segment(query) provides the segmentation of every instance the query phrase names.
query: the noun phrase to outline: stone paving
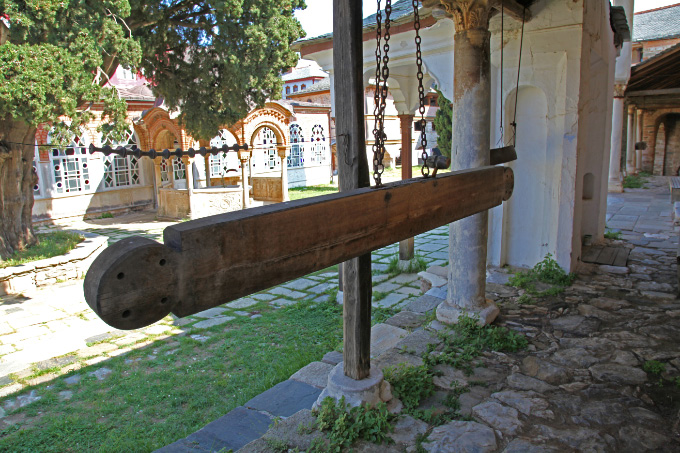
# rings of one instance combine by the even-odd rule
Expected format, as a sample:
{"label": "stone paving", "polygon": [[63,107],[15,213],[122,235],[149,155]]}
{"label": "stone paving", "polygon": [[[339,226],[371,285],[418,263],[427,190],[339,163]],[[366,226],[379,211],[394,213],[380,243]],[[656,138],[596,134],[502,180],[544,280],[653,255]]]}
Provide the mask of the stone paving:
{"label": "stone paving", "polygon": [[[26,385],[35,385],[82,366],[91,365],[146,345],[153,341],[197,329],[202,329],[229,322],[237,317],[260,317],[258,313],[247,308],[264,300],[273,306],[282,307],[303,300],[325,301],[338,289],[338,271],[328,271],[294,280],[260,293],[225,304],[182,319],[175,319],[171,316],[149,327],[131,331],[123,331],[112,328],[99,319],[84,301],[82,282],[60,284],[14,296],[3,296],[0,300],[0,397],[19,391]],[[38,227],[40,232],[58,229],[72,229],[94,233],[109,237],[111,243],[132,235],[140,235],[162,242],[162,230],[175,222],[155,221],[155,213],[143,212],[112,218],[81,221],[64,224]],[[390,263],[398,253],[398,245],[392,245],[373,253],[374,280],[377,299],[373,302],[376,307],[400,308],[420,295],[418,277],[414,274],[402,274],[392,278],[385,273]],[[443,227],[417,237],[415,242],[418,255],[427,265],[446,264],[447,228]],[[53,368],[54,372],[40,373]]]}
{"label": "stone paving", "polygon": [[[416,451],[416,438],[421,439],[424,451],[443,452],[679,451],[680,351],[680,305],[675,264],[679,227],[673,227],[666,178],[654,178],[647,188],[609,197],[607,225],[622,232],[621,240],[612,242],[632,249],[627,267],[582,265],[575,283],[560,295],[548,297],[531,306],[517,302],[523,291],[503,285],[508,270],[492,270],[486,294],[502,307],[497,323],[525,334],[530,342],[528,351],[512,354],[488,353],[470,377],[450,367],[441,367],[443,378],[434,381],[438,391],[420,407],[440,409],[454,378],[468,391],[460,396],[461,412],[466,418],[435,427],[405,415],[398,420],[391,446],[357,445],[356,452]],[[0,302],[0,395],[17,394],[5,404],[6,412],[41,398],[15,381],[21,374],[49,368],[62,369],[36,378],[30,384],[44,381],[84,364],[96,363],[162,337],[183,334],[188,327],[228,322],[238,316],[258,316],[247,309],[260,300],[276,306],[291,304],[303,299],[324,299],[337,288],[337,272],[318,273],[184,319],[167,318],[151,327],[130,332],[115,331],[97,320],[84,303],[80,285],[62,285]],[[300,434],[299,424],[308,425],[314,418],[308,410],[321,392],[330,370],[342,357],[334,351],[221,418],[161,451],[217,451],[224,447],[247,452],[282,451],[266,438],[283,440],[289,448],[305,450],[319,433]],[[442,288],[433,288],[420,297],[417,277],[406,274],[390,277],[385,270],[398,251],[396,244],[374,253],[374,284],[380,295],[373,305],[397,308],[401,312],[372,329],[372,354],[375,366],[382,368],[399,363],[419,364],[428,344],[437,344],[438,322],[428,323],[426,315],[446,296]],[[447,228],[443,227],[416,238],[416,248],[429,265],[446,265]],[[661,376],[652,376],[641,369],[652,359],[665,364]],[[142,230],[138,227],[110,227],[112,236],[125,237],[124,231]],[[110,372],[104,365],[95,378],[105,380]],[[147,222],[157,230],[157,222]]]}
{"label": "stone paving", "polygon": [[[547,297],[530,306],[517,301],[524,291],[493,282],[504,281],[503,270],[492,271],[486,294],[503,308],[496,324],[524,333],[529,340],[528,350],[518,354],[486,353],[470,376],[450,366],[437,365],[436,394],[421,403],[420,409],[443,410],[448,392],[461,385],[466,391],[459,397],[461,418],[435,427],[407,415],[400,416],[391,435],[394,443],[379,446],[363,442],[353,446],[355,452],[581,452],[680,452],[680,307],[675,260],[678,247],[678,228],[672,226],[666,181],[659,178],[649,184],[649,190],[609,196],[608,226],[622,231],[622,239],[609,242],[633,249],[627,267],[582,265],[575,283],[560,295]],[[314,414],[309,410],[325,385],[328,374],[343,356],[331,351],[321,361],[310,364],[291,377],[195,433],[158,451],[163,453],[233,449],[245,453],[309,450],[313,440],[324,436],[314,429]],[[426,323],[426,316],[446,295],[435,288],[404,306],[402,311],[372,329],[372,364],[382,369],[400,363],[423,364],[421,356],[431,344],[436,348],[442,342],[435,333],[443,328],[437,321]],[[665,364],[659,377],[642,370],[652,360]]]}

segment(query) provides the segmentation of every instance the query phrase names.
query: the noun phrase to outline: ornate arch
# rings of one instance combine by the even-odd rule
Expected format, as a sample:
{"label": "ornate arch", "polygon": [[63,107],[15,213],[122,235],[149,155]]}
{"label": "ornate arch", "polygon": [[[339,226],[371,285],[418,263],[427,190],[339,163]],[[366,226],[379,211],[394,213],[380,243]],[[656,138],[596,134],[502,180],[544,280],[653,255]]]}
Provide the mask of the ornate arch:
{"label": "ornate arch", "polygon": [[145,114],[140,121],[146,124],[148,145],[152,148],[155,148],[155,143],[161,131],[167,130],[173,134],[178,141],[182,140],[182,130],[175,120],[170,118],[169,113],[165,110],[159,107],[155,107]]}

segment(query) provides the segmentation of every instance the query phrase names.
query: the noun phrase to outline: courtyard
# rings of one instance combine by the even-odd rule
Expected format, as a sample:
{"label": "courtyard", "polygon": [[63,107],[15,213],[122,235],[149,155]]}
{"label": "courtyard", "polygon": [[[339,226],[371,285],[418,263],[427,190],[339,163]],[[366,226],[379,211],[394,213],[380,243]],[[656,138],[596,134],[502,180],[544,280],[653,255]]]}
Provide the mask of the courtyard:
{"label": "courtyard", "polygon": [[[305,411],[279,427],[273,422],[310,408],[338,357],[342,336],[342,308],[337,302],[337,267],[333,267],[180,320],[169,316],[148,328],[122,332],[105,325],[88,308],[82,294],[82,280],[14,296],[3,296],[0,306],[0,450],[152,451],[177,441],[176,446],[196,445],[208,451],[242,447],[251,440],[256,443],[243,451],[269,451],[270,445],[257,440],[286,430],[290,448],[305,446],[290,424],[309,417]],[[486,352],[468,376],[450,367],[442,369],[445,378],[435,379],[435,394],[420,402],[420,408],[446,411],[442,402],[452,390],[452,381],[463,388],[457,416],[435,422],[402,415],[390,451],[403,451],[428,436],[421,446],[434,452],[439,442],[462,436],[488,451],[647,451],[675,451],[677,444],[680,355],[677,344],[680,321],[675,258],[678,245],[678,227],[673,226],[667,178],[654,176],[646,187],[608,196],[607,226],[622,233],[608,245],[632,249],[626,268],[582,263],[573,284],[560,293],[527,300],[524,290],[507,285],[513,269],[489,269],[486,295],[502,308],[496,324],[526,337],[529,348],[519,352]],[[419,275],[397,271],[393,264],[399,248],[396,244],[373,253],[373,303],[372,358],[381,369],[401,363],[420,365],[428,343],[437,344],[440,326],[431,311],[445,296],[444,288],[434,286],[423,295]],[[74,223],[67,228],[108,236],[112,242],[134,234],[159,240],[166,225],[147,212]],[[448,227],[441,227],[415,238],[416,252],[421,267],[447,266]],[[221,435],[198,431],[210,423]],[[235,422],[235,417],[247,424],[247,429]],[[299,391],[307,396],[290,399]]]}

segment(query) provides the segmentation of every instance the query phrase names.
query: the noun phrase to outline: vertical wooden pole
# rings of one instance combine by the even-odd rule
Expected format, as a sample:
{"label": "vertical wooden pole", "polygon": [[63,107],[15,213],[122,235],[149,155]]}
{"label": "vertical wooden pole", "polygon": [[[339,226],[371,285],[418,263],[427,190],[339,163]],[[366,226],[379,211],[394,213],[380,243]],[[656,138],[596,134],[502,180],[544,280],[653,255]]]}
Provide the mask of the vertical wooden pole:
{"label": "vertical wooden pole", "polygon": [[[335,95],[336,136],[339,170],[339,189],[343,191],[370,186],[370,178],[366,153],[363,99],[363,53],[362,30],[362,0],[333,0],[333,7],[333,66],[335,70],[334,85]],[[370,253],[343,263],[344,372],[347,377],[357,380],[367,378],[370,372],[371,284],[371,257]]]}

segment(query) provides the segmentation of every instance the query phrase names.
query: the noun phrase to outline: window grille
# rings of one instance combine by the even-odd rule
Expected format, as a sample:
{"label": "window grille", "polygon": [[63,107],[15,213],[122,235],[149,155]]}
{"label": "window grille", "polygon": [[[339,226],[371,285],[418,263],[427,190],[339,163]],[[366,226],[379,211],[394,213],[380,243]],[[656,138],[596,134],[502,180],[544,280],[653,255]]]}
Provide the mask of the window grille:
{"label": "window grille", "polygon": [[[259,132],[254,143],[254,156],[257,152],[257,158],[255,160],[254,165],[257,170],[261,172],[280,169],[280,161],[277,155],[276,145],[277,143],[277,138],[272,129],[264,126]],[[257,168],[261,165],[262,168]]]}
{"label": "window grille", "polygon": [[167,160],[166,159],[162,159],[160,163],[160,171],[161,181],[162,183],[167,182],[169,182],[169,165]]}
{"label": "window grille", "polygon": [[[123,157],[113,154],[104,157],[104,188],[110,188],[131,186],[140,184],[139,159],[134,156]],[[114,140],[109,136],[102,138],[102,146],[108,145],[114,148],[122,146],[128,149],[132,149],[136,144],[133,130],[128,130],[123,140],[118,141]]]}
{"label": "window grille", "polygon": [[[59,194],[89,191],[90,187],[89,171],[86,144],[79,136],[74,134],[69,145],[63,148],[52,148],[50,151],[50,157],[55,184],[55,191]],[[48,142],[51,142],[50,137],[48,134]]]}
{"label": "window grille", "polygon": [[[216,178],[226,176],[229,170],[234,173],[238,174],[238,171],[241,167],[237,153],[233,152],[220,152],[216,155],[210,155],[209,159],[210,177]],[[231,146],[235,143],[229,132],[224,129],[218,132],[218,135],[213,138],[210,142],[210,146],[219,147],[226,145]]]}
{"label": "window grille", "polygon": [[290,132],[291,152],[287,159],[287,165],[289,168],[304,167],[304,138],[301,126],[294,122],[290,127]]}
{"label": "window grille", "polygon": [[181,158],[176,158],[172,159],[173,169],[173,179],[177,181],[186,180],[186,170],[185,165]]}
{"label": "window grille", "polygon": [[327,157],[327,147],[324,129],[322,125],[316,124],[312,129],[312,135],[311,140],[312,146],[311,161],[317,164],[321,164],[325,162]]}

